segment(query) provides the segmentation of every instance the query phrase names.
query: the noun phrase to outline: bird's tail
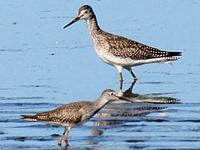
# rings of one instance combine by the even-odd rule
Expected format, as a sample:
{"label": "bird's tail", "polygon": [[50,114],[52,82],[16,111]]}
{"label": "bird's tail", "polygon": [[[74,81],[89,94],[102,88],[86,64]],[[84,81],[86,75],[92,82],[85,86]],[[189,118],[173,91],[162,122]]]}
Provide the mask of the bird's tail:
{"label": "bird's tail", "polygon": [[168,51],[166,56],[163,58],[165,58],[165,62],[170,64],[171,62],[176,60],[180,59],[179,55],[180,56],[183,54],[180,52],[170,52]]}
{"label": "bird's tail", "polygon": [[166,52],[169,54],[166,56],[170,57],[177,56],[181,56],[182,54],[182,52]]}
{"label": "bird's tail", "polygon": [[37,121],[37,116],[35,115],[22,115],[22,119],[29,121]]}

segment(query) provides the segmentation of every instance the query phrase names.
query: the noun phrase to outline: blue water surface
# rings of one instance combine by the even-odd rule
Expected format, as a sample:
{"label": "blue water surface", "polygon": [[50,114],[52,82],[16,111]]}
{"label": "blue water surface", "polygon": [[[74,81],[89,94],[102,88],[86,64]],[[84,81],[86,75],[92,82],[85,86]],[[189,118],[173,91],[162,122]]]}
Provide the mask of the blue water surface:
{"label": "blue water surface", "polygon": [[[145,110],[135,110],[130,113],[141,114],[145,114],[141,117],[117,117],[109,121],[105,121],[106,125],[99,125],[99,119],[94,118],[86,124],[80,127],[72,129],[70,135],[70,149],[134,149],[138,148],[145,149],[163,149],[167,148],[176,149],[190,148],[195,149],[199,148],[200,137],[198,133],[200,129],[199,121],[200,119],[200,52],[200,22],[199,18],[200,10],[200,0],[168,0],[164,1],[156,0],[123,0],[125,1],[103,0],[71,1],[61,0],[23,0],[17,1],[9,0],[3,1],[0,1],[0,16],[1,20],[0,25],[0,106],[0,149],[61,149],[57,145],[58,136],[53,134],[61,134],[63,129],[41,123],[33,122],[26,122],[21,119],[20,115],[25,114],[31,114],[52,109],[63,104],[81,100],[95,100],[101,93],[104,89],[110,89],[119,90],[119,74],[115,68],[102,62],[96,54],[93,47],[87,28],[85,21],[80,21],[71,26],[63,30],[64,25],[73,19],[77,14],[78,8],[84,4],[88,4],[92,6],[97,16],[100,25],[103,30],[130,38],[146,44],[155,47],[165,50],[176,51],[181,51],[183,55],[181,59],[173,63],[173,66],[164,64],[153,64],[140,66],[133,69],[135,74],[139,77],[139,81],[134,87],[134,92],[140,95],[155,95],[167,97],[172,97],[181,101],[181,104],[158,105],[154,104],[136,104],[130,105],[134,108],[145,108]],[[124,71],[124,89],[128,89],[132,82],[131,76],[128,72]],[[150,110],[146,107],[157,107],[162,108],[157,110]],[[122,107],[119,103],[119,108]]]}

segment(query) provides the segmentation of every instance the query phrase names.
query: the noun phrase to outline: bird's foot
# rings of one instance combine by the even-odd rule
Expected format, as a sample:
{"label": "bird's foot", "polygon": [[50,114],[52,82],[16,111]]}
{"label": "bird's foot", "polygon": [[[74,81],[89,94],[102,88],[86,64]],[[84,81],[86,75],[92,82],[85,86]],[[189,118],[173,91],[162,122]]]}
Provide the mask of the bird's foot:
{"label": "bird's foot", "polygon": [[58,145],[61,146],[62,142],[62,140],[58,140]]}
{"label": "bird's foot", "polygon": [[69,146],[69,142],[68,139],[65,139],[65,146]]}

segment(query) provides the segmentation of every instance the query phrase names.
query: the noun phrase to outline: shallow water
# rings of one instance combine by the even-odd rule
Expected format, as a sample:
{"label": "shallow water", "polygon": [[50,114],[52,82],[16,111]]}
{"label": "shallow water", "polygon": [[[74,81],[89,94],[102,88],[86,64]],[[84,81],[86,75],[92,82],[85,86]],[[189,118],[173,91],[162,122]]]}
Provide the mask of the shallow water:
{"label": "shallow water", "polygon": [[[162,49],[179,50],[183,52],[183,57],[172,65],[158,64],[146,65],[135,68],[134,72],[140,79],[133,88],[133,94],[138,94],[134,101],[140,98],[154,100],[158,98],[179,100],[178,103],[151,103],[115,104],[110,105],[103,110],[95,117],[82,126],[72,129],[70,135],[70,145],[67,149],[162,149],[166,148],[177,149],[199,149],[200,138],[199,134],[200,128],[200,62],[199,58],[200,36],[200,23],[199,19],[200,7],[200,1],[194,0],[155,1],[151,0],[147,1],[143,0],[138,1],[126,0],[122,2],[100,0],[102,1],[86,1],[94,7],[100,25],[104,30],[119,34]],[[57,145],[57,140],[63,131],[63,127],[56,127],[36,122],[24,122],[19,115],[26,114],[31,114],[52,109],[66,103],[82,100],[94,100],[106,89],[119,90],[119,76],[115,68],[102,63],[95,53],[84,21],[80,21],[67,29],[63,30],[63,26],[77,14],[77,10],[84,2],[70,1],[25,0],[17,1],[0,1],[0,16],[1,20],[0,25],[0,70],[1,74],[0,81],[0,149],[60,149]],[[131,76],[125,70],[124,74],[125,82],[122,89],[126,90],[131,86],[132,82]]]}

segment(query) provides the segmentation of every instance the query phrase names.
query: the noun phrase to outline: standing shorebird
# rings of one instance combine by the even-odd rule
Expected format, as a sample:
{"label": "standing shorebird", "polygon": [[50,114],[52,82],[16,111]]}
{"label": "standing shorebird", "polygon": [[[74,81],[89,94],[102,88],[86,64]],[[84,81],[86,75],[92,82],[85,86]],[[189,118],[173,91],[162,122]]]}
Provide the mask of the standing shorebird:
{"label": "standing shorebird", "polygon": [[[61,145],[64,138],[65,136],[65,141],[66,145],[70,144],[68,142],[69,132],[71,128],[82,124],[88,120],[92,117],[107,104],[112,101],[122,99],[124,98],[119,97],[115,91],[108,89],[109,90],[105,90],[97,100],[93,102],[87,101],[76,102],[64,105],[55,109],[51,111],[44,112],[38,113],[35,115],[22,115],[23,119],[27,120],[28,121],[39,121],[44,122],[55,125],[60,125],[65,127],[65,129],[63,133],[61,138],[58,141],[58,145]],[[125,101],[129,101],[130,100],[124,99]]]}
{"label": "standing shorebird", "polygon": [[69,26],[79,20],[83,19],[87,21],[88,29],[93,41],[96,52],[101,59],[108,64],[115,66],[118,70],[120,74],[120,81],[123,81],[123,76],[122,74],[123,68],[129,71],[135,80],[136,79],[137,79],[131,68],[135,66],[152,63],[170,62],[178,59],[178,56],[181,56],[181,52],[176,52],[162,51],[156,48],[151,47],[140,43],[136,41],[120,36],[111,34],[100,29],[94,12],[92,8],[88,5],[84,5],[79,9],[78,16],[64,27],[65,28]]}

